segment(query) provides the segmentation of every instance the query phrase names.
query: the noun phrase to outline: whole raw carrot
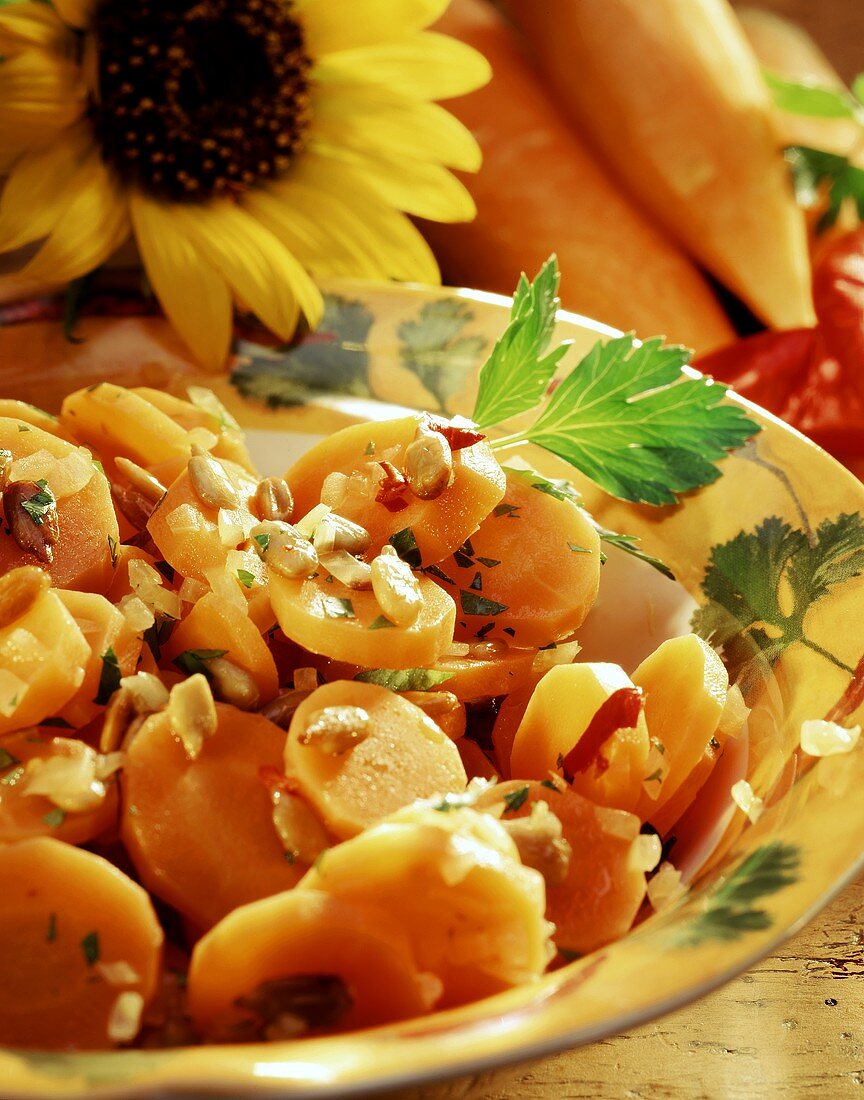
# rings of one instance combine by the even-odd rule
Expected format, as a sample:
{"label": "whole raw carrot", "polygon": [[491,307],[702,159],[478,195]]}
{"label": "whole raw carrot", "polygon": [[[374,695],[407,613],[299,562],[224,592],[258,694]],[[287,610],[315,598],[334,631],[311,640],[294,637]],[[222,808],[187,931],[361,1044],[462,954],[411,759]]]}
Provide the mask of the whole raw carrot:
{"label": "whole raw carrot", "polygon": [[480,173],[465,180],[479,206],[476,221],[459,227],[423,224],[449,283],[509,293],[521,271],[535,272],[550,252],[557,252],[562,273],[563,306],[623,329],[634,329],[643,336],[660,333],[703,351],[730,341],[731,329],[704,278],[678,248],[634,208],[593,157],[521,51],[518,37],[491,5],[480,0],[455,0],[439,24],[440,29],[480,49],[492,63],[493,77],[487,88],[448,103],[448,108],[473,131],[483,150],[484,162]]}
{"label": "whole raw carrot", "polygon": [[507,0],[507,8],[527,37],[548,82],[575,123],[579,125],[637,201],[702,264],[745,301],[764,321],[777,328],[813,324],[807,240],[803,215],[795,202],[790,177],[773,130],[771,99],[756,58],[727,0]]}

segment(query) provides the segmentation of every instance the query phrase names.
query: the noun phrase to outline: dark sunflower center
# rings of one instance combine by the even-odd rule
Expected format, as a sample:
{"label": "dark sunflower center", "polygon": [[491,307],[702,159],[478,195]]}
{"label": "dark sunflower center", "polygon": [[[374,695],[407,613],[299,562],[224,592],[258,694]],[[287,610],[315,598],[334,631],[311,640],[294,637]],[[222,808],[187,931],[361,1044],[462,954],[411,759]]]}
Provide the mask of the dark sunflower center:
{"label": "dark sunflower center", "polygon": [[302,146],[310,115],[308,76],[310,61],[305,52],[301,26],[292,18],[289,0],[102,0],[92,24],[98,59],[99,88],[91,109],[103,156],[124,180],[156,196],[174,201],[194,201],[239,192],[286,169]]}

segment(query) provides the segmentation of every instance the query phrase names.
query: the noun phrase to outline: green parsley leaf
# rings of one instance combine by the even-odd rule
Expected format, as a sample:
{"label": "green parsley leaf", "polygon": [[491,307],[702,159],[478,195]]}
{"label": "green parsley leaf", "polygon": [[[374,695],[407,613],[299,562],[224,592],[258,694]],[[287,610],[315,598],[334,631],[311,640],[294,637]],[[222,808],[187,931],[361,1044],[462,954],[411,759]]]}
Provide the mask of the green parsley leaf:
{"label": "green parsley leaf", "polygon": [[87,965],[91,967],[100,959],[100,948],[99,933],[96,931],[91,931],[82,938],[81,942],[81,946]]}
{"label": "green parsley leaf", "polygon": [[242,568],[237,570],[237,577],[241,584],[248,589],[251,589],[255,581],[255,575],[250,571]]}
{"label": "green parsley leaf", "polygon": [[[638,536],[619,533],[604,528],[595,522],[595,526],[602,541],[608,545],[614,546],[620,550],[650,565],[664,576],[671,580],[675,580],[675,576],[669,567],[660,559],[640,548],[640,541]],[[605,563],[605,554],[602,559]]]}
{"label": "green parsley leaf", "polygon": [[48,927],[46,935],[46,941],[51,942],[55,941],[57,937],[57,921],[55,912],[50,912],[48,922]]}
{"label": "green parsley leaf", "polygon": [[367,683],[376,684],[395,692],[414,691],[429,691],[452,677],[453,673],[421,668],[411,669],[373,669],[361,671],[353,678],[357,681]]}
{"label": "green parsley leaf", "polygon": [[394,628],[395,624],[383,615],[379,615],[369,625],[368,629],[371,630]]}
{"label": "green parsley leaf", "polygon": [[393,534],[388,540],[389,544],[393,546],[399,557],[413,568],[420,568],[422,564],[422,558],[412,528],[408,527]]}
{"label": "green parsley leaf", "polygon": [[18,429],[19,433],[30,432],[31,430],[30,426],[22,423],[18,423]]}
{"label": "green parsley leaf", "polygon": [[451,585],[455,585],[455,581],[449,576],[437,565],[429,565],[424,571],[440,580],[444,583]]}
{"label": "green parsley leaf", "polygon": [[375,454],[375,441],[370,441],[366,446],[364,450],[364,455],[371,456]]}
{"label": "green parsley leaf", "polygon": [[[478,563],[488,568],[494,568],[501,564],[501,559],[495,559],[479,556],[474,560]],[[451,580],[450,583],[454,583]]]}
{"label": "green parsley leaf", "polygon": [[594,552],[590,549],[571,542],[567,542],[568,549],[573,553],[582,554],[591,554]]}
{"label": "green parsley leaf", "polygon": [[62,809],[55,807],[43,816],[42,821],[51,828],[58,828],[63,824],[66,818],[66,814]]}
{"label": "green parsley leaf", "polygon": [[843,514],[834,519],[824,519],[811,536],[777,517],[769,517],[750,532],[742,531],[729,541],[714,547],[701,586],[707,603],[693,614],[692,628],[713,645],[720,647],[733,675],[756,654],[761,653],[771,665],[792,645],[801,643],[850,673],[854,671],[836,656],[810,640],[804,630],[805,616],[812,605],[826,596],[834,586],[864,573],[864,520],[859,513]]}
{"label": "green parsley leaf", "polygon": [[266,553],[269,547],[270,539],[270,533],[264,532],[254,535],[253,536],[253,541],[260,547],[262,552]]}
{"label": "green parsley leaf", "polygon": [[467,615],[474,615],[486,617],[493,617],[508,610],[508,606],[479,595],[475,592],[462,589],[460,593],[460,602],[463,613]]}
{"label": "green parsley leaf", "polygon": [[93,701],[98,705],[105,705],[116,690],[120,687],[121,673],[118,659],[111,645],[100,655],[102,666],[97,694]]}
{"label": "green parsley leaf", "polygon": [[41,526],[44,522],[46,514],[56,505],[56,499],[43,478],[36,482],[39,487],[39,491],[21,502],[22,507],[37,526]]}
{"label": "green parsley leaf", "polygon": [[810,117],[855,119],[861,116],[861,107],[854,97],[844,89],[837,89],[815,84],[789,80],[769,70],[763,70],[764,77],[771,91],[775,106],[786,112]]}
{"label": "green parsley leaf", "polygon": [[347,598],[331,596],[322,596],[322,601],[324,612],[328,617],[333,618],[355,619],[356,615],[352,600]]}
{"label": "green parsley leaf", "polygon": [[864,170],[856,166],[845,156],[804,146],[792,146],[785,149],[785,156],[791,170],[797,201],[806,208],[816,207],[824,200],[825,208],[816,223],[816,232],[820,233],[834,225],[845,203],[851,203],[856,208],[859,219],[864,220]]}
{"label": "green parsley leaf", "polygon": [[476,591],[482,591],[482,574],[478,571],[476,571],[469,585],[469,589]]}
{"label": "green parsley leaf", "polygon": [[761,430],[740,408],[720,404],[727,388],[703,376],[687,377],[683,372],[692,352],[680,346],[664,346],[658,337],[637,345],[632,334],[597,343],[556,390],[533,425],[515,436],[493,442],[493,448],[517,440],[533,441],[576,467],[611,495],[634,502],[659,505],[676,503],[678,494],[713,482],[721,475],[714,463]]}
{"label": "green parsley leaf", "polygon": [[5,769],[13,766],[19,763],[19,759],[10,753],[7,749],[0,747],[0,769]]}
{"label": "green parsley leaf", "polygon": [[213,659],[224,657],[228,650],[224,649],[190,649],[180,653],[173,661],[177,668],[191,676],[200,673],[208,676],[207,662]]}
{"label": "green parsley leaf", "polygon": [[517,515],[520,506],[513,505],[508,503],[502,503],[495,506],[493,510],[493,516],[497,518],[505,517],[512,518],[522,518]]}
{"label": "green parsley leaf", "polygon": [[544,357],[553,334],[559,302],[557,294],[560,277],[556,258],[554,254],[543,266],[532,283],[522,274],[514,296],[509,323],[479,373],[479,387],[472,418],[481,427],[490,427],[535,407],[542,399],[562,357],[568,349],[569,343],[562,344]]}
{"label": "green parsley leaf", "polygon": [[118,540],[114,538],[109,534],[107,537],[108,546],[111,559],[112,568],[116,568],[118,559]]}
{"label": "green parsley leaf", "polygon": [[506,805],[506,812],[517,812],[524,804],[528,798],[529,794],[529,787],[526,785],[504,795],[504,801]]}

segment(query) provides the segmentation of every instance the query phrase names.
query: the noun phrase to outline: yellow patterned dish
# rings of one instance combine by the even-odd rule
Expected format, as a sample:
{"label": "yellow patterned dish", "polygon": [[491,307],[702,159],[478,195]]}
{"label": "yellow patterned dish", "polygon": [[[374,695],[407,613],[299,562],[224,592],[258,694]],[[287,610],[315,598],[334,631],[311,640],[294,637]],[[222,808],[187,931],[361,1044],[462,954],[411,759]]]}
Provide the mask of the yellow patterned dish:
{"label": "yellow patterned dish", "polygon": [[[604,525],[635,534],[674,569],[677,585],[610,559],[596,622],[585,631],[586,653],[609,656],[684,629],[696,604],[696,625],[723,648],[753,707],[746,739],[723,761],[702,802],[703,825],[677,857],[691,885],[683,896],[623,939],[538,981],[474,1005],[368,1032],[271,1044],[107,1053],[53,1054],[0,1051],[0,1092],[7,1097],[81,1097],[227,1093],[240,1096],[340,1096],[427,1083],[537,1057],[625,1029],[699,996],[756,961],[807,921],[864,863],[864,749],[816,760],[799,748],[801,721],[827,717],[852,726],[864,709],[864,486],[817,448],[767,414],[758,414],[765,431],[723,464],[724,477],[675,508],[652,509],[611,501],[550,455],[525,452],[545,474],[575,479],[589,507]],[[197,375],[164,322],[114,301],[78,323],[75,344],[64,340],[52,303],[35,303],[0,313],[0,393],[52,409],[67,390],[106,377],[123,384],[159,385],[180,392],[192,381],[213,387],[250,435],[253,450],[265,472],[278,472],[315,437],[357,420],[390,416],[393,405],[453,412],[471,410],[477,368],[506,322],[506,300],[478,293],[342,284],[328,286],[322,330],[291,348],[269,348],[241,339],[230,377]],[[561,314],[558,335],[574,342],[565,370],[607,329],[574,315]],[[730,797],[731,784],[745,777],[765,809],[753,825]]]}

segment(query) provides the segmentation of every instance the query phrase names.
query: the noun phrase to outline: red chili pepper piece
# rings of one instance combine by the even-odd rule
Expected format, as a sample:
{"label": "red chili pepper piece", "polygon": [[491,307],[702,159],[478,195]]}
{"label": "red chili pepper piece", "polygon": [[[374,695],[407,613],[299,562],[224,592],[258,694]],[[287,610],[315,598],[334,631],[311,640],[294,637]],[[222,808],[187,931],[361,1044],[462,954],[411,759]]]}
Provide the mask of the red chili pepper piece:
{"label": "red chili pepper piece", "polygon": [[766,331],[744,339],[700,357],[694,364],[697,369],[732,387],[738,394],[781,416],[789,400],[806,382],[812,356],[815,336],[814,329],[796,329],[778,332]]}
{"label": "red chili pepper piece", "polygon": [[833,241],[814,265],[813,284],[814,304],[821,332],[828,354],[839,362],[848,380],[856,385],[859,393],[864,397],[864,226]]}
{"label": "red chili pepper piece", "polygon": [[579,740],[562,760],[562,772],[567,782],[572,782],[574,775],[586,771],[591,764],[602,759],[605,766],[602,770],[608,769],[608,761],[600,757],[600,751],[607,740],[620,729],[629,729],[636,725],[643,706],[643,694],[639,687],[624,687],[613,692],[599,707]]}
{"label": "red chili pepper piece", "polygon": [[437,432],[445,437],[452,451],[457,451],[473,445],[486,438],[485,434],[477,430],[455,425],[442,418],[427,413],[424,424],[431,430]]}
{"label": "red chili pepper piece", "polygon": [[382,504],[391,511],[399,511],[408,505],[403,498],[408,489],[408,483],[401,471],[387,460],[382,460],[377,463],[383,473],[375,499],[378,503]]}

